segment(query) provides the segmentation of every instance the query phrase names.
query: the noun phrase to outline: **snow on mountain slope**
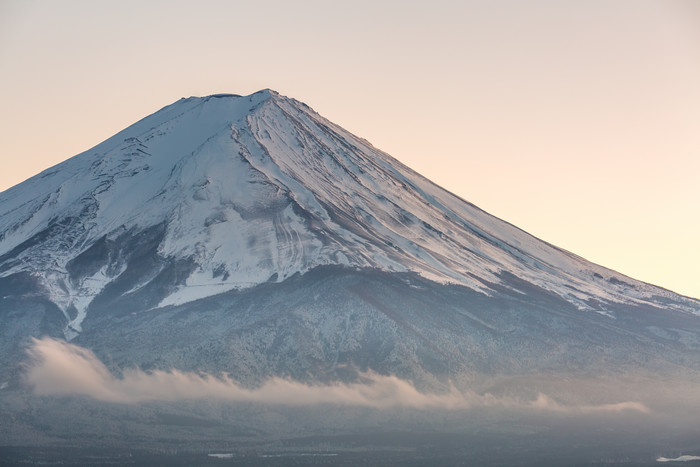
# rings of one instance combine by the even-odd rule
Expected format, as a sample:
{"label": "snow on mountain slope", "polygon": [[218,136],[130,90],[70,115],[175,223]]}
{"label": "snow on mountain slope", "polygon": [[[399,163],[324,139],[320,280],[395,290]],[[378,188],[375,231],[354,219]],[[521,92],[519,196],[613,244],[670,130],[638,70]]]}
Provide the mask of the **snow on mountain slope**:
{"label": "snow on mountain slope", "polygon": [[182,99],[141,120],[101,144],[0,194],[0,278],[26,271],[37,276],[53,302],[60,306],[69,322],[65,332],[68,339],[77,335],[94,299],[109,294],[133,294],[158,282],[159,301],[144,303],[148,308],[184,303],[223,292],[287,278],[325,264],[403,272],[412,271],[436,282],[461,284],[488,295],[506,272],[554,293],[582,309],[612,316],[605,303],[657,303],[686,312],[698,313],[698,302],[620,275],[539,240],[438,187],[383,152],[323,118],[303,104],[266,89],[249,96],[223,95]]}

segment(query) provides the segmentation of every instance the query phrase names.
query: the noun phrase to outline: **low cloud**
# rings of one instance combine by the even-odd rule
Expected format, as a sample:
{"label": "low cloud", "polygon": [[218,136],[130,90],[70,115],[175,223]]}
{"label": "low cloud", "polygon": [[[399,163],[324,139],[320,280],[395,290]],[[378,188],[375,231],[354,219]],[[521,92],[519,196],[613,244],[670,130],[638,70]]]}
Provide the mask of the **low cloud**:
{"label": "low cloud", "polygon": [[556,412],[576,412],[584,414],[609,412],[616,413],[627,411],[634,411],[644,413],[650,413],[650,409],[640,402],[627,401],[623,402],[597,405],[591,405],[569,406],[560,404],[543,394],[539,394],[537,399],[529,405],[530,407],[543,409]]}
{"label": "low cloud", "polygon": [[676,458],[672,458],[660,457],[657,460],[657,462],[663,462],[661,463],[672,462],[687,462],[700,460],[700,456],[687,455],[683,455]]}
{"label": "low cloud", "polygon": [[362,382],[312,385],[274,377],[257,389],[246,389],[226,375],[219,377],[175,370],[146,372],[139,369],[126,369],[118,378],[89,350],[61,340],[43,338],[34,340],[28,351],[30,358],[25,374],[26,381],[37,395],[82,395],[103,401],[129,404],[151,401],[173,401],[191,399],[215,399],[239,402],[250,402],[299,406],[318,404],[333,404],[382,408],[402,407],[460,409],[475,407],[500,407],[553,412],[586,413],[631,411],[648,413],[649,409],[641,403],[633,402],[584,406],[568,406],[560,404],[543,394],[531,401],[460,391],[452,386],[449,391],[438,394],[421,393],[410,382],[394,377],[367,373]]}

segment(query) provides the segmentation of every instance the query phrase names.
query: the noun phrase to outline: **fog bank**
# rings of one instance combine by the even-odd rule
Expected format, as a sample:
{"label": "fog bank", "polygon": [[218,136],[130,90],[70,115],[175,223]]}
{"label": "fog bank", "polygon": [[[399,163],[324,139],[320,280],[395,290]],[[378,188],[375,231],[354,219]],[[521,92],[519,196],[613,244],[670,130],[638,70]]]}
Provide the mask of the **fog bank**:
{"label": "fog bank", "polygon": [[317,404],[332,404],[381,408],[409,407],[420,408],[466,409],[474,407],[490,407],[513,408],[541,411],[586,413],[631,411],[649,413],[649,408],[640,402],[632,401],[605,404],[569,406],[559,403],[541,392],[534,400],[529,400],[460,391],[453,386],[446,392],[438,394],[419,392],[411,382],[396,377],[369,373],[364,375],[363,382],[327,384],[307,384],[280,378],[272,378],[256,389],[244,388],[228,375],[216,376],[176,370],[156,370],[148,372],[138,369],[125,369],[121,377],[114,376],[92,351],[64,341],[50,338],[34,339],[27,352],[30,358],[25,370],[25,380],[37,395],[83,395],[102,401],[129,404],[150,401],[174,401],[190,399],[214,399],[238,402],[249,402],[298,406]]}

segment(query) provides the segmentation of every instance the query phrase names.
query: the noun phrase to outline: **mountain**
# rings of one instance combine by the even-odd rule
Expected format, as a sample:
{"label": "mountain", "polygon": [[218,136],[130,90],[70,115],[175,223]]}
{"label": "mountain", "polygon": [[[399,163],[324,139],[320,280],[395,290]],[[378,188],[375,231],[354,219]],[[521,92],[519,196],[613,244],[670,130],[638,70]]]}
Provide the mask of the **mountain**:
{"label": "mountain", "polygon": [[[694,458],[700,437],[700,301],[626,277],[538,239],[455,196],[295,100],[266,89],[250,96],[224,95],[182,99],[141,120],[97,146],[0,193],[0,463],[134,464],[203,465],[230,461],[232,465],[439,465],[474,464],[525,465],[655,464],[657,458]],[[464,173],[465,182],[480,174]]]}
{"label": "mountain", "polygon": [[4,379],[15,376],[26,338],[46,334],[64,338],[110,358],[116,369],[131,365],[230,373],[252,385],[274,375],[287,375],[304,380],[352,379],[365,370],[398,375],[431,387],[476,372],[519,372],[545,368],[616,372],[620,365],[643,367],[676,365],[700,368],[700,302],[616,273],[538,239],[446,191],[366,142],[327,120],[302,103],[266,89],[246,97],[226,94],[182,99],[141,120],[102,143],[0,194],[0,286],[3,354],[14,356],[3,362]]}

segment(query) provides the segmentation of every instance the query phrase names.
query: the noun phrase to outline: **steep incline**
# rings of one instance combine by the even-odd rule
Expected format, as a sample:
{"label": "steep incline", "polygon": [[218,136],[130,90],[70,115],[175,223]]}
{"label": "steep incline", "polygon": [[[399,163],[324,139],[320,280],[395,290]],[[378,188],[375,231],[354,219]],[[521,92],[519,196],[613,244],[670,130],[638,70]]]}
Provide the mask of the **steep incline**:
{"label": "steep incline", "polygon": [[496,284],[519,292],[506,275],[556,294],[579,309],[614,317],[607,304],[647,304],[698,314],[698,302],[615,273],[537,239],[436,186],[386,154],[323,118],[304,104],[267,90],[249,96],[221,95],[180,100],[133,125],[103,143],[0,194],[0,278],[34,277],[43,293],[62,310],[68,323],[64,333],[69,340],[79,334],[90,308],[126,296],[134,308],[149,309],[186,303],[225,292],[283,280],[325,264],[396,272],[414,272],[436,282],[460,284],[486,295],[494,294]]}

